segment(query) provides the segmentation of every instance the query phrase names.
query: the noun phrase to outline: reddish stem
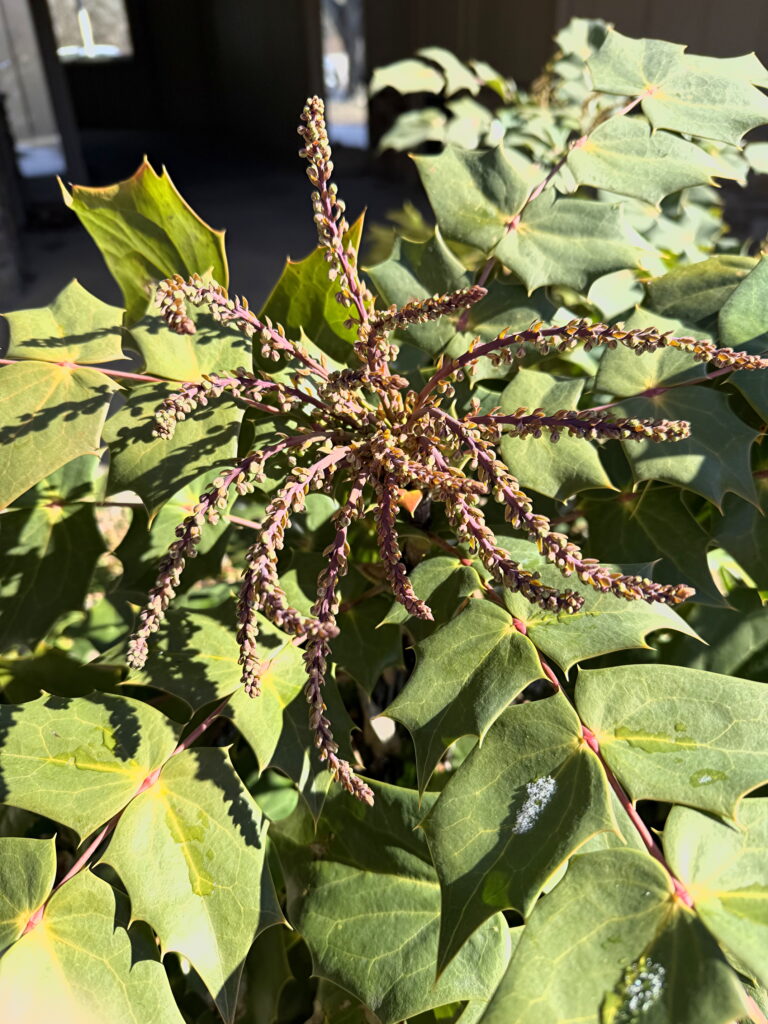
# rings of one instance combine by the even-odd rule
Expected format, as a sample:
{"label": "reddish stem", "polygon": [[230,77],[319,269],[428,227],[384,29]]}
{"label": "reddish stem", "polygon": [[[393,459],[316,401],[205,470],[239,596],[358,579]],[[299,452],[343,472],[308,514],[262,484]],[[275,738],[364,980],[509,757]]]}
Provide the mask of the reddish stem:
{"label": "reddish stem", "polygon": [[654,837],[640,816],[634,804],[630,799],[606,762],[600,749],[599,743],[595,734],[582,722],[582,733],[584,740],[597,757],[618,800],[630,819],[648,851],[659,863],[668,875],[674,888],[675,894],[686,906],[693,907],[693,899],[683,884],[673,873]]}
{"label": "reddish stem", "polygon": [[[174,383],[181,383],[179,381],[148,375],[124,371],[113,370],[99,366],[94,366],[86,364],[79,364],[69,361],[60,361],[51,364],[65,368],[82,369],[88,369],[96,371],[110,377],[147,382]],[[0,365],[11,365],[35,360],[0,359]]]}
{"label": "reddish stem", "polygon": [[32,913],[22,933],[24,935],[31,931],[40,924],[49,901],[60,888],[87,867],[92,858],[104,841],[114,830],[130,803],[156,783],[164,766],[172,758],[187,749],[206,732],[215,719],[219,717],[233,695],[229,693],[220,704],[194,729],[179,743],[163,762],[147,775],[131,798],[103,827],[66,873],[54,887],[44,903]]}
{"label": "reddish stem", "polygon": [[600,412],[638,398],[654,397],[677,388],[699,384],[703,381],[714,379],[729,373],[733,372],[733,367],[724,367],[710,372],[701,376],[666,385],[661,385],[649,388],[637,394],[618,399],[611,402],[584,410],[580,412]]}

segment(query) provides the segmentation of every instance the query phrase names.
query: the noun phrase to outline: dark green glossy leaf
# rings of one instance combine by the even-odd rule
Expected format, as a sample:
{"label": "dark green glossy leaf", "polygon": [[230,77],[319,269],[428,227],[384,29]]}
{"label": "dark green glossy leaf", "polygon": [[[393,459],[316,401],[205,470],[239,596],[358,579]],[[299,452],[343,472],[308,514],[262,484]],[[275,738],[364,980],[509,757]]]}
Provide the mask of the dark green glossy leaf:
{"label": "dark green glossy leaf", "polygon": [[422,812],[416,791],[376,783],[374,808],[351,803],[347,794],[335,794],[327,802],[315,836],[311,831],[297,834],[291,821],[271,827],[288,884],[288,915],[310,948],[314,972],[345,989],[375,1012],[384,1024],[391,1024],[434,1007],[461,1000],[488,999],[507,963],[510,943],[504,918],[497,914],[470,937],[469,942],[435,982],[440,908],[439,886],[423,835],[416,828]]}
{"label": "dark green glossy leaf", "polygon": [[[441,623],[451,618],[467,598],[481,587],[481,577],[473,566],[460,558],[449,555],[438,555],[421,562],[410,574],[409,578],[417,596],[428,604],[435,617],[435,622]],[[410,616],[400,603],[395,601],[381,624],[391,624],[407,623],[408,630],[416,641],[421,640],[435,630],[435,624]]]}
{"label": "dark green glossy leaf", "polygon": [[506,709],[452,777],[425,820],[424,826],[441,886],[442,902],[438,969],[442,969],[482,922],[499,910],[514,908],[527,918],[543,887],[574,852],[597,832],[616,829],[607,780],[597,758],[584,744],[579,720],[562,692],[550,698]]}

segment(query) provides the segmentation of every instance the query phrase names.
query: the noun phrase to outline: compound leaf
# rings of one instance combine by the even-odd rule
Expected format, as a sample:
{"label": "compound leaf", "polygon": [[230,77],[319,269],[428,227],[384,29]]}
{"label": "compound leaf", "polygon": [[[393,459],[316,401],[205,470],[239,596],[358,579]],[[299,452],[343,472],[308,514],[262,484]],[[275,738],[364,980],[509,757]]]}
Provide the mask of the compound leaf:
{"label": "compound leaf", "polygon": [[738,174],[723,161],[715,158],[696,145],[664,131],[651,132],[650,126],[641,118],[616,117],[608,120],[591,132],[584,143],[572,149],[568,158],[568,166],[579,184],[588,185],[622,195],[632,196],[656,205],[669,194],[694,185],[713,184],[714,177],[737,178]]}
{"label": "compound leaf", "polygon": [[329,796],[316,834],[303,837],[306,845],[299,845],[290,830],[290,820],[271,829],[288,884],[288,916],[311,950],[314,973],[339,985],[367,1005],[384,1024],[393,1024],[413,1015],[458,1000],[487,999],[507,965],[510,945],[508,929],[502,915],[495,915],[473,935],[436,982],[435,973],[440,913],[440,891],[424,836],[416,828],[423,811],[416,791],[375,782],[375,806],[350,813],[349,797],[342,793]]}
{"label": "compound leaf", "polygon": [[177,951],[189,959],[214,997],[226,1022],[234,1019],[241,971],[247,953],[258,932],[283,919],[266,865],[266,830],[261,812],[236,774],[226,752],[218,749],[187,750],[167,761],[157,781],[130,803],[119,822],[104,859],[119,873],[130,897],[133,917],[147,921],[158,934],[163,952]]}
{"label": "compound leaf", "polygon": [[733,63],[718,71],[720,62],[711,59],[702,65],[702,58],[685,54],[683,46],[657,40],[635,40],[610,28],[601,47],[587,62],[597,91],[642,97],[642,110],[654,127],[722,141],[738,147],[744,132],[768,120],[768,99],[739,73],[734,74]]}
{"label": "compound leaf", "polygon": [[734,820],[740,797],[768,780],[768,747],[764,741],[768,724],[768,693],[762,683],[687,668],[647,664],[579,672],[575,700],[581,718],[597,736],[604,756],[634,800],[651,799],[683,804]]}
{"label": "compound leaf", "polygon": [[561,692],[550,698],[509,708],[499,717],[449,781],[423,824],[441,886],[442,902],[438,970],[442,969],[479,925],[500,910],[514,908],[527,918],[542,888],[568,858],[592,836],[604,830],[616,830],[607,779],[596,757],[583,743],[580,721]]}
{"label": "compound leaf", "polygon": [[102,1024],[107,1006],[110,1024],[183,1024],[183,1019],[176,1005],[162,964],[151,956],[139,957],[131,935],[116,922],[118,895],[109,884],[87,871],[82,871],[52,896],[39,925],[16,942],[0,961],[0,993],[5,1019],[14,1024],[37,1024],[41,1021],[55,1021],[59,1024]]}
{"label": "compound leaf", "polygon": [[584,199],[556,198],[552,190],[548,190],[527,206],[519,222],[501,237],[493,251],[503,265],[516,273],[526,286],[529,294],[539,287],[550,284],[560,285],[582,290],[595,278],[609,271],[642,265],[651,252],[640,236],[632,234],[623,222],[623,212],[620,204],[597,203]]}
{"label": "compound leaf", "polygon": [[129,322],[136,322],[146,311],[153,284],[175,273],[187,278],[193,273],[204,274],[209,271],[217,282],[225,287],[228,283],[228,271],[224,245],[224,233],[210,228],[181,197],[165,169],[159,176],[145,159],[131,178],[113,185],[99,188],[73,185],[69,192],[60,181],[64,202],[77,216],[96,244],[123,294]]}
{"label": "compound leaf", "polygon": [[48,696],[17,706],[9,705],[0,706],[0,720],[5,737],[0,795],[3,802],[49,817],[72,828],[82,837],[92,832],[128,803],[149,773],[160,765],[176,746],[176,738],[166,718],[150,706],[126,697],[95,693],[87,697],[67,698]]}

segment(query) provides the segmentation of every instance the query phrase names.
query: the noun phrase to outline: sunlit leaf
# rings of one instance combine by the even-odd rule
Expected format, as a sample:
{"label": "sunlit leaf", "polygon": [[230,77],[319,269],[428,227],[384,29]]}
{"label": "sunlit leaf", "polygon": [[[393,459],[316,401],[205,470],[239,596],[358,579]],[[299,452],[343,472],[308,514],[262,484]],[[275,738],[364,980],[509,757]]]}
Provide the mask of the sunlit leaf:
{"label": "sunlit leaf", "polygon": [[187,278],[193,273],[203,274],[210,270],[217,282],[226,287],[228,278],[223,232],[212,230],[187,204],[176,189],[165,169],[159,176],[145,159],[131,178],[114,185],[99,188],[73,185],[70,192],[61,184],[64,202],[76,214],[99,248],[112,274],[123,292],[129,321],[137,321],[147,309],[152,284],[175,273]]}
{"label": "sunlit leaf", "polygon": [[581,718],[597,736],[604,756],[634,800],[651,799],[683,804],[734,819],[741,796],[768,781],[768,747],[764,741],[768,724],[768,693],[761,683],[681,667],[647,664],[579,672],[575,698]]}
{"label": "sunlit leaf", "polygon": [[130,698],[94,693],[88,697],[66,698],[49,696],[17,706],[0,705],[0,722],[5,733],[1,795],[2,801],[49,817],[70,827],[84,837],[103,824],[135,795],[147,775],[161,764],[176,746],[176,738],[166,718],[152,707]]}
{"label": "sunlit leaf", "polygon": [[33,913],[39,910],[52,889],[56,871],[56,858],[55,841],[35,839],[6,837],[0,839],[0,953],[4,951],[23,934],[26,926]]}
{"label": "sunlit leaf", "polygon": [[174,1000],[163,966],[156,958],[138,955],[130,934],[116,922],[118,895],[109,884],[85,870],[54,894],[40,923],[11,947],[0,961],[0,999],[5,1019],[14,1024],[38,1024],[42,1021],[55,1021],[59,1024],[103,1024],[107,1006],[110,1024],[182,1024],[183,1020]]}
{"label": "sunlit leaf", "polygon": [[266,830],[260,811],[236,774],[226,753],[215,749],[189,750],[170,759],[156,783],[135,799],[121,817],[105,856],[126,886],[134,917],[147,921],[159,935],[162,952],[174,951],[185,955],[199,973],[227,1022],[234,1018],[243,961],[258,932],[283,919],[266,865]]}

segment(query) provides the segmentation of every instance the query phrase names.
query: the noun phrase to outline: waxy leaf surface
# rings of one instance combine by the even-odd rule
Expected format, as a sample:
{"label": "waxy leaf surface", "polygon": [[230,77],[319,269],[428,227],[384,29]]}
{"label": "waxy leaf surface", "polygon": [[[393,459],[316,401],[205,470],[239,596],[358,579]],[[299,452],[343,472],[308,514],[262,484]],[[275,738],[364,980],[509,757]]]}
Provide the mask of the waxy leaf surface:
{"label": "waxy leaf surface", "polygon": [[155,784],[135,799],[121,817],[104,859],[119,873],[130,898],[133,917],[147,921],[158,934],[163,952],[174,950],[187,957],[198,972],[227,1022],[234,1018],[243,961],[258,932],[283,919],[266,864],[266,830],[261,813],[237,775],[226,753],[218,749],[185,750],[168,761]]}
{"label": "waxy leaf surface", "polygon": [[604,757],[634,800],[649,799],[683,804],[731,819],[737,818],[739,798],[768,780],[768,690],[760,683],[682,667],[647,664],[579,672],[575,698],[580,717],[597,736]]}
{"label": "waxy leaf surface", "polygon": [[0,841],[0,954],[21,936],[32,914],[40,908],[52,890],[56,871],[56,857],[55,840],[3,837]]}
{"label": "waxy leaf surface", "polygon": [[160,765],[176,746],[176,738],[166,718],[153,708],[137,700],[104,694],[93,694],[89,697],[65,698],[49,696],[19,706],[5,705],[0,708],[0,722],[6,732],[0,788],[2,801],[51,818],[74,829],[81,837],[88,835],[128,803],[149,773]]}

